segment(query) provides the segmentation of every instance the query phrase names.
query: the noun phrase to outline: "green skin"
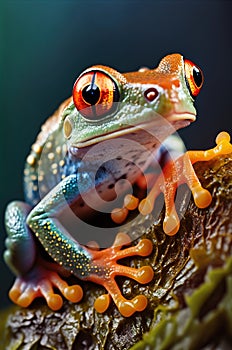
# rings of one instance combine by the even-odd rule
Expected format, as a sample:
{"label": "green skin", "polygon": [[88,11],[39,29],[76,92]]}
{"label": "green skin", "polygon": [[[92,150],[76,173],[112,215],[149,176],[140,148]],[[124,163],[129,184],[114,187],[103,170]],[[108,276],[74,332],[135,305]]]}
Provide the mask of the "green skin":
{"label": "green skin", "polygon": [[[175,54],[165,57],[156,69],[135,72],[122,75],[114,70],[101,66],[91,68],[85,72],[96,70],[104,73],[113,80],[117,87],[120,95],[120,103],[115,113],[94,121],[86,119],[77,109],[72,100],[62,114],[42,136],[36,144],[43,148],[42,154],[33,148],[25,169],[25,202],[14,202],[9,204],[6,211],[5,223],[8,236],[6,240],[6,249],[4,257],[7,264],[16,275],[21,276],[29,283],[32,279],[36,284],[39,279],[38,272],[35,268],[38,263],[38,256],[42,247],[54,261],[65,269],[81,279],[86,279],[91,274],[97,273],[99,277],[105,275],[104,266],[94,273],[94,260],[89,249],[79,243],[59,221],[59,216],[68,205],[80,206],[80,192],[87,194],[95,188],[104,193],[103,200],[111,200],[113,196],[112,190],[108,186],[124,176],[133,184],[148,164],[147,158],[151,161],[153,153],[157,151],[164,139],[176,130],[187,125],[195,119],[196,111],[193,105],[193,100],[186,82],[183,56]],[[131,149],[126,142],[120,151],[121,159],[116,159],[114,152],[110,150],[108,141],[126,138],[131,141],[139,143],[139,147],[145,147],[143,152]],[[102,154],[111,159],[106,165],[104,171],[101,168],[95,182],[91,178],[95,171],[105,160]],[[158,93],[154,100],[147,100],[146,93],[152,86]],[[134,150],[134,165],[127,169],[126,164]],[[90,215],[91,211],[86,210],[86,216]],[[94,145],[102,145],[95,150]],[[120,192],[126,191],[123,186]],[[72,258],[67,260],[67,254]],[[112,175],[116,171],[118,176]]]}

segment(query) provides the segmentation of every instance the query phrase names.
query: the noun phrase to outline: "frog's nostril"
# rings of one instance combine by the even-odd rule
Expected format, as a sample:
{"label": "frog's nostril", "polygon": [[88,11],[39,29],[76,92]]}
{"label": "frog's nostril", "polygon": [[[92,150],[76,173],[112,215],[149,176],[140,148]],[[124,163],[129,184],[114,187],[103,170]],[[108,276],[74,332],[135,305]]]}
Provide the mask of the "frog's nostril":
{"label": "frog's nostril", "polygon": [[69,119],[67,119],[69,118],[65,119],[63,127],[63,130],[65,138],[69,139],[71,135],[72,131],[73,128],[71,123]]}
{"label": "frog's nostril", "polygon": [[152,87],[150,88],[148,88],[144,93],[145,98],[150,102],[154,101],[157,97],[158,96],[158,92],[156,88]]}

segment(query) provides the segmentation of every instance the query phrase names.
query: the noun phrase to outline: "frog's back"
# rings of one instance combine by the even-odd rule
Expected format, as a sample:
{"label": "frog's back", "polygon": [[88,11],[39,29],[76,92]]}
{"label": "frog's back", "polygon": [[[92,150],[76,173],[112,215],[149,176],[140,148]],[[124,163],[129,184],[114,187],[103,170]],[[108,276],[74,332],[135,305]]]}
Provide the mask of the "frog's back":
{"label": "frog's back", "polygon": [[42,126],[41,130],[34,144],[32,145],[30,154],[27,158],[24,171],[24,187],[25,199],[28,204],[35,206],[49,191],[52,188],[61,180],[64,175],[63,172],[64,159],[66,152],[66,146],[60,122],[64,108],[71,102],[71,97],[63,102],[55,113],[50,117],[46,121]]}

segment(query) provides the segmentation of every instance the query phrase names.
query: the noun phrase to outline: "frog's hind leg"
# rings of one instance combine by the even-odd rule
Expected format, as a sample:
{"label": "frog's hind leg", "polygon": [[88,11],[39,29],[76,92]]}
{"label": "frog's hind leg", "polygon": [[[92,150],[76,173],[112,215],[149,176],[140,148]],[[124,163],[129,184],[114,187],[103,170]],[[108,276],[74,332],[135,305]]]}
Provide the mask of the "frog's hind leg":
{"label": "frog's hind leg", "polygon": [[33,265],[35,261],[36,257],[36,248],[34,239],[31,231],[26,223],[27,214],[31,211],[31,207],[27,204],[23,202],[19,201],[14,201],[9,204],[6,209],[5,218],[5,225],[7,233],[7,237],[5,241],[6,249],[4,253],[4,259],[7,264],[15,275],[23,274],[29,271]]}
{"label": "frog's hind leg", "polygon": [[129,236],[123,233],[119,233],[116,237],[114,244],[111,247],[101,251],[93,251],[92,254],[93,257],[92,266],[93,273],[88,276],[88,280],[100,284],[105,287],[109,294],[104,294],[97,298],[94,305],[96,310],[99,312],[103,312],[108,308],[110,301],[110,296],[113,299],[121,314],[126,317],[130,316],[135,312],[144,310],[147,305],[147,298],[143,295],[135,296],[131,301],[123,297],[115,280],[115,276],[125,276],[133,279],[142,284],[149,283],[152,279],[154,274],[153,269],[149,266],[144,266],[138,269],[118,264],[117,260],[136,255],[145,257],[151,253],[153,248],[150,240],[146,239],[142,239],[137,245],[121,250],[122,246],[130,243],[130,239]]}
{"label": "frog's hind leg", "polygon": [[57,272],[63,272],[59,265],[45,261],[40,255],[38,251],[36,242],[34,237],[26,222],[28,214],[31,210],[30,206],[23,202],[16,201],[9,204],[6,210],[5,219],[5,224],[8,235],[5,242],[7,250],[4,253],[4,258],[7,264],[11,269],[14,274],[18,276],[14,284],[10,290],[9,295],[10,299],[19,306],[26,307],[30,305],[35,298],[40,297],[44,297],[49,307],[54,310],[60,309],[63,303],[62,297],[54,292],[54,287],[58,289],[65,298],[73,302],[78,302],[82,297],[83,293],[81,287],[77,285],[70,286],[59,276]]}

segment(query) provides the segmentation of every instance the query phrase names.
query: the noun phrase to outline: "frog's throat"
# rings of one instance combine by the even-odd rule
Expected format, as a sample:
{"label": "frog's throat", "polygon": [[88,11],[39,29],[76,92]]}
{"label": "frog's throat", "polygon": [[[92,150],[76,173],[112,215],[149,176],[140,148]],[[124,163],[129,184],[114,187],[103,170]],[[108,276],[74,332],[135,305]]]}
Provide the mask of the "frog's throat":
{"label": "frog's throat", "polygon": [[[126,125],[125,128],[121,128],[121,129],[116,131],[103,134],[99,136],[94,137],[71,145],[72,147],[81,148],[87,147],[98,143],[104,141],[119,137],[142,130],[149,132],[149,129],[153,126],[157,125],[157,121],[151,121],[137,125],[131,126]],[[188,112],[184,112],[182,113],[173,113],[163,118],[164,125],[169,125],[171,131],[169,135],[173,133],[177,130],[181,128],[187,127],[188,125],[196,120],[196,114]]]}

